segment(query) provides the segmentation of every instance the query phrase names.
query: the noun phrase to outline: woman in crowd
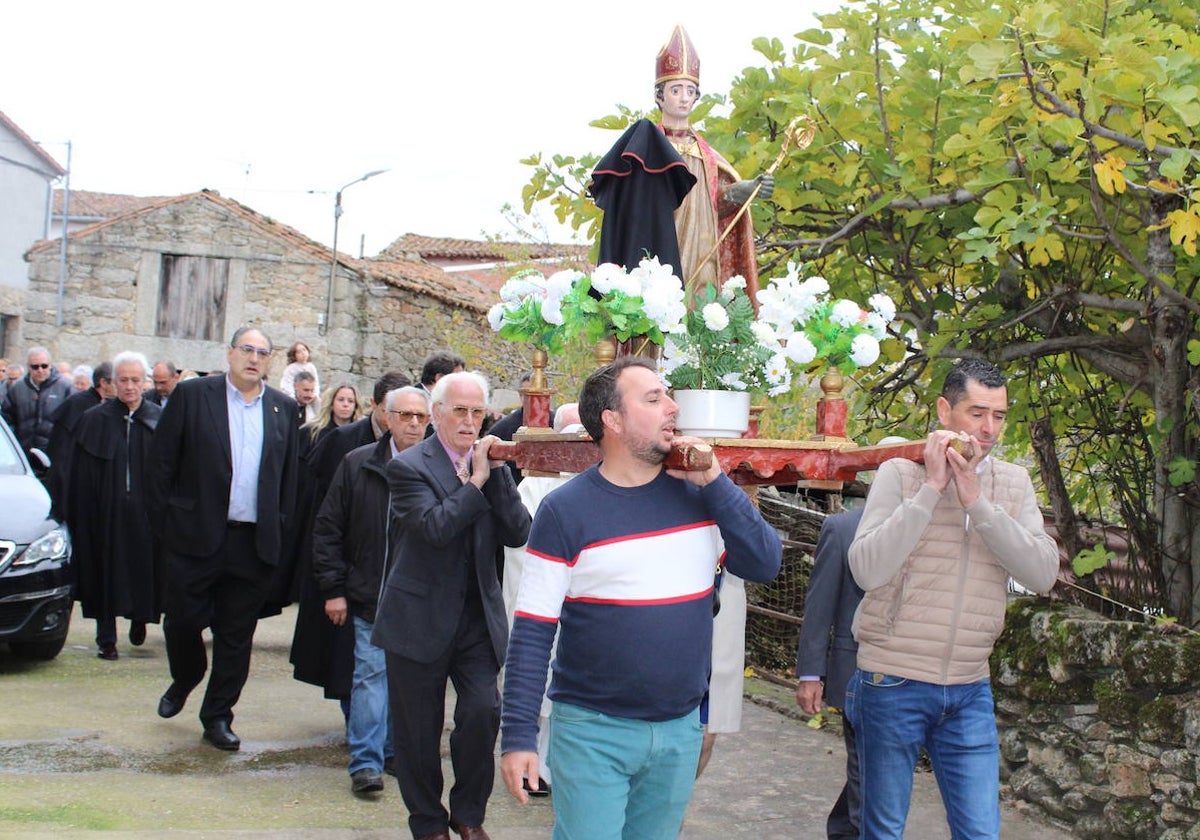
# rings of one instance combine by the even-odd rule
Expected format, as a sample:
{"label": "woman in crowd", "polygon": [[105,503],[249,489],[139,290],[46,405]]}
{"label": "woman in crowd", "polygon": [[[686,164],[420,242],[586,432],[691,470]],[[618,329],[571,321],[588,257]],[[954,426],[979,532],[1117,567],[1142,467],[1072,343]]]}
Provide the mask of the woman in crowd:
{"label": "woman in crowd", "polygon": [[287,359],[288,363],[284,370],[279,383],[279,389],[289,396],[295,397],[293,382],[296,373],[303,370],[312,374],[317,384],[317,390],[320,391],[320,382],[316,367],[311,361],[311,350],[304,342],[297,341],[287,349]]}
{"label": "woman in crowd", "polygon": [[362,408],[357,391],[354,386],[348,383],[342,383],[327,390],[321,397],[321,407],[316,419],[301,427],[301,445],[307,449],[314,447],[318,441],[335,428],[354,422],[362,417]]}

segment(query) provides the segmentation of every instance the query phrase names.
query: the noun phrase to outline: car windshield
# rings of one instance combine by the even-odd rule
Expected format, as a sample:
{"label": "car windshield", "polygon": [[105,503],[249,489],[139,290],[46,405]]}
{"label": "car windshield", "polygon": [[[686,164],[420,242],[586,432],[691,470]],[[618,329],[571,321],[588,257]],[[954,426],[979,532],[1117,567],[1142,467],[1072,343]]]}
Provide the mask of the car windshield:
{"label": "car windshield", "polygon": [[0,474],[23,474],[25,469],[18,452],[12,440],[2,427],[0,430]]}

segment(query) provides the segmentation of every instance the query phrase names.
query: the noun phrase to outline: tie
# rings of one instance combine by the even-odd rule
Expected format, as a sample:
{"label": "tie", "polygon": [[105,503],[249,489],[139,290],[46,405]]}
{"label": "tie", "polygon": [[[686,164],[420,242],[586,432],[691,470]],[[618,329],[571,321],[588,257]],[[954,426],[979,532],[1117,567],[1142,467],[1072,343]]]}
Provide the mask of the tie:
{"label": "tie", "polygon": [[468,460],[464,457],[456,466],[456,474],[462,484],[466,484],[469,480],[471,475]]}

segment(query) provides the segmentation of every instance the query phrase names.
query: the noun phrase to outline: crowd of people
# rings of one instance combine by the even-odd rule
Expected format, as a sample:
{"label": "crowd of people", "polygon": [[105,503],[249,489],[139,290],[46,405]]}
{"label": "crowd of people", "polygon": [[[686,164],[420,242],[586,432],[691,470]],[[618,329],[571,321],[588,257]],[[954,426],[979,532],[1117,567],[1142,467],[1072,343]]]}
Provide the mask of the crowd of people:
{"label": "crowd of people", "polygon": [[[208,676],[199,712],[203,740],[220,750],[239,750],[233,712],[247,680],[256,621],[298,602],[291,656],[295,676],[339,702],[345,722],[351,792],[372,798],[396,775],[413,838],[482,840],[500,741],[502,780],[516,801],[553,794],[556,840],[674,840],[717,733],[740,727],[745,615],[743,580],[770,581],[780,569],[781,540],[715,460],[704,471],[666,469],[678,409],[649,361],[625,356],[589,375],[576,401],[560,406],[553,421],[560,432],[583,426],[603,459],[580,474],[525,475],[493,457],[493,446],[524,422],[519,409],[488,428],[490,383],[452,352],[434,351],[414,381],[402,370],[380,374],[366,405],[351,382],[338,379],[324,391],[308,344],[294,341],[274,386],[269,373],[276,348],[262,330],[246,325],[233,334],[220,375],[197,377],[130,351],[90,367],[54,366],[47,348],[30,348],[24,366],[0,360],[2,413],[26,450],[50,453],[47,487],[75,542],[76,596],[95,625],[99,657],[118,660],[117,618],[127,619],[130,644],[144,643],[148,625],[162,621],[170,678],[156,710],[164,719],[177,715]],[[864,508],[827,519],[819,540],[797,656],[797,704],[812,715],[829,703],[845,706],[846,784],[825,827],[829,840],[902,838],[919,751],[932,760],[953,837],[999,840],[999,754],[987,659],[1002,627],[1009,578],[1034,592],[1048,592],[1058,569],[1057,548],[1045,531],[1028,472],[993,456],[1008,410],[1005,378],[992,364],[968,358],[949,369],[935,406],[940,427],[926,439],[922,464],[896,457],[880,466]],[[741,273],[755,289],[753,234],[745,207],[774,189],[769,175],[744,181],[689,124],[699,96],[699,58],[679,26],[657,56],[654,97],[662,122],[637,121],[597,165],[589,193],[605,212],[600,258],[628,265],[647,251],[682,269],[689,290]],[[456,690],[449,754],[455,781],[444,798],[441,746],[448,683]]]}
{"label": "crowd of people", "polygon": [[[257,328],[243,326],[232,336],[220,374],[190,378],[170,362],[127,351],[89,368],[90,388],[77,390],[43,347],[29,349],[24,375],[7,384],[0,408],[24,448],[51,454],[45,479],[56,514],[68,522],[74,543],[75,597],[95,624],[98,657],[119,660],[117,620],[126,619],[129,644],[144,644],[148,626],[161,622],[170,678],[156,711],[173,718],[208,677],[198,711],[203,740],[220,750],[238,750],[233,712],[247,681],[256,621],[298,601],[292,656],[296,678],[320,686],[344,713],[351,792],[373,798],[395,774],[415,839],[481,838],[497,764],[509,792],[520,802],[553,793],[556,838],[676,837],[718,721],[740,706],[744,609],[733,596],[743,580],[770,581],[780,568],[781,543],[747,496],[715,464],[704,472],[666,469],[678,410],[649,361],[625,356],[589,376],[577,400],[555,411],[556,431],[584,429],[599,446],[603,460],[581,474],[519,476],[491,455],[489,383],[452,352],[430,353],[415,384],[402,370],[379,376],[364,414],[353,386],[337,383],[311,420],[302,403],[271,385],[272,342]],[[929,754],[956,837],[999,837],[998,748],[986,659],[1001,628],[1009,578],[1034,591],[1048,591],[1057,570],[1057,549],[1045,532],[1027,472],[991,456],[1007,414],[1006,381],[990,363],[968,359],[953,366],[935,403],[941,427],[926,440],[923,464],[896,458],[881,465],[864,508],[827,519],[819,540],[797,660],[797,703],[808,713],[844,704],[848,781],[827,822],[828,838],[902,837],[917,755]],[[445,803],[440,749],[447,684],[456,688],[450,754],[455,779]],[[306,347],[291,380],[294,395],[317,385]]]}

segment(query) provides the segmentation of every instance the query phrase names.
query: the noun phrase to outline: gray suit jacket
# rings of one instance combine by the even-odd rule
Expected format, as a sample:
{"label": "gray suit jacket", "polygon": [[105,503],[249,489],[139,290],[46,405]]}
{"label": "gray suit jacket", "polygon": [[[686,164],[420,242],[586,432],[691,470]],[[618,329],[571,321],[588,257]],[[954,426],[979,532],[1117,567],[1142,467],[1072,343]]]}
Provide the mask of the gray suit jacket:
{"label": "gray suit jacket", "polygon": [[848,552],[863,513],[862,508],[830,516],[825,520],[818,539],[814,565],[805,600],[805,611],[798,645],[797,676],[819,675],[825,678],[824,698],[827,704],[839,708],[844,705],[846,685],[856,666],[857,648],[851,629],[855,612],[863,596],[863,591],[855,582],[849,570]]}
{"label": "gray suit jacket", "polygon": [[388,527],[388,566],[376,613],[372,643],[394,654],[419,662],[432,662],[444,653],[454,640],[472,575],[480,593],[488,629],[498,665],[503,663],[507,642],[507,624],[497,571],[497,556],[502,546],[522,546],[527,540],[531,519],[519,497],[515,483],[506,467],[492,469],[482,491],[470,484],[461,483],[437,434],[402,452],[388,463],[387,476],[391,497]]}

